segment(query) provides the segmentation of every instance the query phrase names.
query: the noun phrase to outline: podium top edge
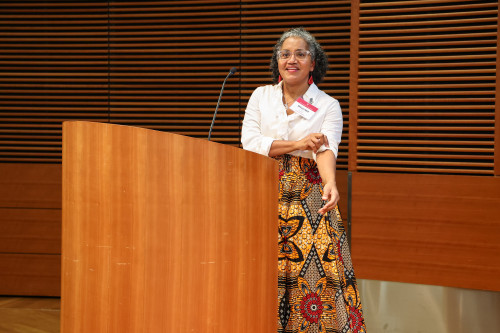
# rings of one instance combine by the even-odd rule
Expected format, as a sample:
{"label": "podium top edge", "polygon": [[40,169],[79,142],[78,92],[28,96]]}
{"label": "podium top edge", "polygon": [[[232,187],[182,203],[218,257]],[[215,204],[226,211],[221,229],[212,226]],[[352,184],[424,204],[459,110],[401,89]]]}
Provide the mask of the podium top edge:
{"label": "podium top edge", "polygon": [[260,158],[273,161],[277,164],[276,160],[268,156],[266,156],[226,144],[213,141],[208,141],[208,139],[196,138],[184,135],[148,128],[143,127],[94,121],[80,120],[69,120],[67,121],[63,121],[63,141],[64,139],[64,134],[70,130],[83,129],[91,129],[93,128],[98,131],[109,129],[113,131],[132,131],[138,133],[159,135],[169,137],[167,136],[173,137],[197,144],[200,148],[213,146],[212,147],[218,146],[218,149],[235,150],[233,151],[242,154],[257,155],[252,158]]}

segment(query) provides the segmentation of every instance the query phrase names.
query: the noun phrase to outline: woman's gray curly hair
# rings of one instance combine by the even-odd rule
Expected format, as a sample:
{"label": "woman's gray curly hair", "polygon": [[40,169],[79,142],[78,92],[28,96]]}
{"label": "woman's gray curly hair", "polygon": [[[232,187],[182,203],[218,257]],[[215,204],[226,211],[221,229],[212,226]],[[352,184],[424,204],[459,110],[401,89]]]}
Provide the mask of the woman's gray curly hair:
{"label": "woman's gray curly hair", "polygon": [[314,82],[317,84],[322,81],[328,69],[328,59],[326,54],[319,43],[313,35],[312,35],[302,27],[297,28],[293,28],[283,33],[273,48],[273,53],[270,64],[271,75],[274,83],[278,83],[279,73],[277,56],[277,52],[280,51],[285,40],[290,37],[298,37],[303,39],[307,44],[312,58],[315,62],[315,66],[312,74]]}

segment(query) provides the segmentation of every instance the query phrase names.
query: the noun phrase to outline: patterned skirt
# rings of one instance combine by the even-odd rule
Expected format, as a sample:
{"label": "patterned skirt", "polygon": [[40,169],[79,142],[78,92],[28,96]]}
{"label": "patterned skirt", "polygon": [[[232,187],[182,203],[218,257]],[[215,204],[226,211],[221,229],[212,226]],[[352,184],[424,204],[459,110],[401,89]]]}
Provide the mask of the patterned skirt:
{"label": "patterned skirt", "polygon": [[315,160],[289,155],[276,156],[280,166],[279,231],[278,332],[335,332],[349,333],[366,332],[360,299],[344,229],[338,207],[323,216],[317,213],[323,203],[322,196],[323,186]]}

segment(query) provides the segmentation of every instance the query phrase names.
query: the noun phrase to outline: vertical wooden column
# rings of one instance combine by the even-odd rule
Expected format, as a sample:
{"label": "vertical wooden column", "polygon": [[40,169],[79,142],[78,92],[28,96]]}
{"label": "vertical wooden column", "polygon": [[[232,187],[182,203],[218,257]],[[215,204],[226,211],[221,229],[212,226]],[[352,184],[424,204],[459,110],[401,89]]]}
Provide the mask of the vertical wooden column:
{"label": "vertical wooden column", "polygon": [[353,171],[357,170],[357,143],[358,135],[357,137],[358,101],[358,84],[359,76],[358,72],[359,66],[359,30],[360,17],[359,13],[360,7],[360,0],[355,0],[351,2],[351,25],[350,48],[350,67],[349,90],[349,123],[348,164],[348,170]]}

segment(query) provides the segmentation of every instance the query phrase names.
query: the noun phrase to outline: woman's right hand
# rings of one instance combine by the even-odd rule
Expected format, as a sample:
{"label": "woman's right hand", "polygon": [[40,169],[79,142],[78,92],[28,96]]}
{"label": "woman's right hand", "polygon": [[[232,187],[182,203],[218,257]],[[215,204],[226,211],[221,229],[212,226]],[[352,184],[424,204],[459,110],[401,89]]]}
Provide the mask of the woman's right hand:
{"label": "woman's right hand", "polygon": [[318,150],[323,144],[329,147],[329,145],[327,137],[322,133],[312,133],[302,139],[297,141],[298,150],[312,150],[316,154]]}

